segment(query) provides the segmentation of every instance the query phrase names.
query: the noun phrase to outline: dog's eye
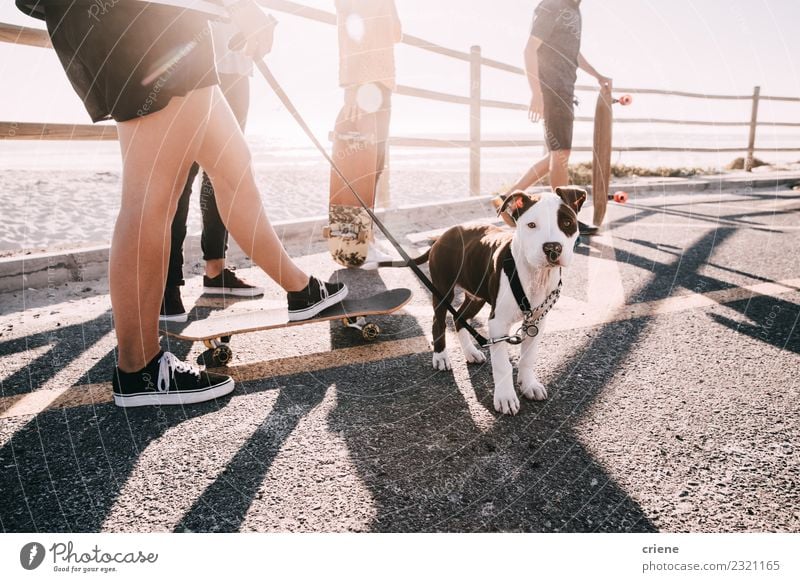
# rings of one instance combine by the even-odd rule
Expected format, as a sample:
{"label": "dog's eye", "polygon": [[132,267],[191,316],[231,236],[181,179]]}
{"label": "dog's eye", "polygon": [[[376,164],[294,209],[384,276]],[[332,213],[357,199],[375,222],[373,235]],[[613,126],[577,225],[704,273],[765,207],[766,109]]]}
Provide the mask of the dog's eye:
{"label": "dog's eye", "polygon": [[528,227],[532,229],[536,228],[536,224],[533,222],[529,222],[527,225]]}
{"label": "dog's eye", "polygon": [[564,227],[568,227],[567,228],[572,226],[572,221],[569,219],[567,219],[563,221]]}

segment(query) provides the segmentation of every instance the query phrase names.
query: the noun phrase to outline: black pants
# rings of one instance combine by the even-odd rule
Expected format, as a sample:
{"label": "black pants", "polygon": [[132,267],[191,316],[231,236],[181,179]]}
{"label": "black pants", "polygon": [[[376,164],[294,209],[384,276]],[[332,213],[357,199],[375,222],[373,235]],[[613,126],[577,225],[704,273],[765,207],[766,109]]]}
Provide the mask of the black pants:
{"label": "black pants", "polygon": [[[200,203],[203,225],[201,239],[201,245],[204,260],[225,259],[228,243],[228,233],[219,213],[212,184],[204,171],[200,195]],[[185,187],[179,200],[171,231],[171,247],[166,286],[184,286],[183,269],[184,258],[183,248],[193,183],[199,170],[198,164],[193,162]],[[221,89],[242,129],[245,125],[249,106],[249,78],[246,76],[219,74]]]}

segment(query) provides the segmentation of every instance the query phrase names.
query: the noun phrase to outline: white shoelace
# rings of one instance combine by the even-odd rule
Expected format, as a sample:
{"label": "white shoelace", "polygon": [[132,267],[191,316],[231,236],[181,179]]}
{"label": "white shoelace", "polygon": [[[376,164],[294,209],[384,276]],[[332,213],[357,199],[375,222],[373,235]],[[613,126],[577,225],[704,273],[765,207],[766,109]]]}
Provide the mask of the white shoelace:
{"label": "white shoelace", "polygon": [[323,281],[317,278],[315,278],[318,284],[320,292],[320,296],[322,301],[326,300],[329,296],[329,293],[326,286]]}
{"label": "white shoelace", "polygon": [[198,379],[200,376],[200,371],[195,367],[187,363],[180,360],[170,352],[164,352],[159,361],[159,370],[157,384],[157,390],[160,392],[168,392],[171,380],[173,380],[175,372],[188,373],[193,373]]}

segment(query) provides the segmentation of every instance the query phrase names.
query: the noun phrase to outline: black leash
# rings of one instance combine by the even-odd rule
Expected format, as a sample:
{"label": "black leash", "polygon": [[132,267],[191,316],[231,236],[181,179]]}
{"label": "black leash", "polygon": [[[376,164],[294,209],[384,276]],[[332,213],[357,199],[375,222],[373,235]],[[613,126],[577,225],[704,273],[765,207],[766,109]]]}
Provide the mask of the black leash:
{"label": "black leash", "polygon": [[[254,63],[273,91],[319,151],[327,161],[336,174],[340,177],[379,229],[400,255],[407,265],[437,300],[441,304],[445,305],[448,311],[457,319],[458,311],[447,301],[435,287],[432,282],[406,252],[400,244],[386,227],[377,217],[372,209],[363,200],[315,136],[312,131],[262,59],[255,58]],[[481,347],[487,346],[490,342],[467,322],[461,321],[462,325],[475,339]]]}

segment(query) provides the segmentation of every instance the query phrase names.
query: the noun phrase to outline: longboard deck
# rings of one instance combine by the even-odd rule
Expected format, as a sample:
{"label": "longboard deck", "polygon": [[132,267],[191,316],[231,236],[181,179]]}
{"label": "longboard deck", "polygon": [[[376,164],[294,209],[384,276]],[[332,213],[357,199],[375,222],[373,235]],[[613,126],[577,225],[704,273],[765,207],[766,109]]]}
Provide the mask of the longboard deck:
{"label": "longboard deck", "polygon": [[161,331],[168,336],[183,340],[196,342],[217,339],[222,337],[297,326],[347,318],[352,318],[391,314],[405,306],[411,299],[412,293],[410,289],[401,288],[391,290],[363,299],[348,299],[324,311],[314,318],[300,321],[289,321],[287,309],[275,309],[259,311],[249,311],[183,323],[162,322]]}
{"label": "longboard deck", "polygon": [[602,225],[607,209],[610,180],[612,145],[613,112],[612,107],[613,100],[610,87],[606,85],[601,90],[597,100],[594,124],[592,177],[592,188],[594,211],[593,222],[597,227]]}
{"label": "longboard deck", "polygon": [[[365,203],[373,209],[376,190],[377,149],[376,139],[377,133],[376,121],[373,115],[365,115],[357,120],[345,119],[343,109],[337,120],[333,135],[333,158],[341,171]],[[346,183],[337,172],[331,169],[330,182],[328,245],[333,259],[338,263],[347,267],[358,267],[366,260],[372,228],[371,220],[362,210],[361,205]]]}

